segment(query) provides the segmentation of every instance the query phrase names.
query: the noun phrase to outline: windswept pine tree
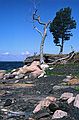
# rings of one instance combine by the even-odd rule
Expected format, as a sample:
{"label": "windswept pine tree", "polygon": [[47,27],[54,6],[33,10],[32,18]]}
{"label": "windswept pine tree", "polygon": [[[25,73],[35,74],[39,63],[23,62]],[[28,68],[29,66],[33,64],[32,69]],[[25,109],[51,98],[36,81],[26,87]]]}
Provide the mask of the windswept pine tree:
{"label": "windswept pine tree", "polygon": [[72,16],[71,18],[71,14],[72,10],[70,7],[68,7],[66,8],[62,9],[64,8],[60,9],[57,13],[56,11],[56,15],[54,19],[50,24],[50,27],[49,28],[51,33],[52,33],[54,40],[55,45],[60,47],[60,52],[58,53],[62,54],[63,50],[64,42],[71,39],[69,38],[72,36],[71,29],[76,28],[76,22],[73,18]]}

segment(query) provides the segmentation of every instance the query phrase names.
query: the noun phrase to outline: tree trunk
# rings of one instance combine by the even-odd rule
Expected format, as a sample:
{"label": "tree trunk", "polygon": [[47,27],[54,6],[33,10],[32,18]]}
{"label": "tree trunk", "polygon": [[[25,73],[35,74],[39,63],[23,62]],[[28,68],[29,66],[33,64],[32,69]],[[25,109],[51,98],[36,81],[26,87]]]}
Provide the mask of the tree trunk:
{"label": "tree trunk", "polygon": [[44,30],[44,37],[43,35],[42,40],[40,46],[40,62],[41,64],[44,63],[43,53],[44,43],[46,36],[46,32]]}
{"label": "tree trunk", "polygon": [[62,37],[62,42],[60,47],[60,51],[59,54],[62,54],[63,50],[64,43],[64,39]]}

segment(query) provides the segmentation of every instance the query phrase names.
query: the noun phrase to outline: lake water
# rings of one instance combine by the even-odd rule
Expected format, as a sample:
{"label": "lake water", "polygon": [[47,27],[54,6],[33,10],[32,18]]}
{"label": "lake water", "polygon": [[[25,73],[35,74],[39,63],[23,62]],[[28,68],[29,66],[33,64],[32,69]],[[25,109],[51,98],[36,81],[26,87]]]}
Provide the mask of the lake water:
{"label": "lake water", "polygon": [[24,63],[22,62],[0,62],[0,70],[10,70],[15,69],[24,65]]}

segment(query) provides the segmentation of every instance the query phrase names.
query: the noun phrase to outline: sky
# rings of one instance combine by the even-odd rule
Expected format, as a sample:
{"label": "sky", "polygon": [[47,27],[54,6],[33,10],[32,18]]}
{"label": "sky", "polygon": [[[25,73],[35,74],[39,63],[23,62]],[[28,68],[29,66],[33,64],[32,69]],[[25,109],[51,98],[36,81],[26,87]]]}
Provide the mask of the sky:
{"label": "sky", "polygon": [[[79,51],[79,14],[78,16],[79,8],[79,0],[0,0],[0,61],[23,61],[26,57],[27,56],[32,55],[35,53],[39,54],[40,49],[41,37],[39,33],[33,29],[33,26],[32,15],[35,7],[36,8],[38,9],[38,13],[40,16],[42,21],[46,23],[50,20],[52,21],[53,20],[55,16],[57,11],[58,11],[62,8],[68,7],[72,8],[72,17],[75,19],[77,24],[76,29],[71,30],[73,34],[73,38],[72,36],[69,41],[65,41],[63,53],[67,53],[71,52],[71,47],[72,45],[75,51]],[[47,35],[44,46],[44,53],[58,54],[59,52],[59,47],[55,46],[55,45],[53,42],[53,37],[51,33],[49,31],[49,26],[48,28]],[[34,23],[40,31],[43,31],[43,26],[39,25],[36,21],[36,23]]]}

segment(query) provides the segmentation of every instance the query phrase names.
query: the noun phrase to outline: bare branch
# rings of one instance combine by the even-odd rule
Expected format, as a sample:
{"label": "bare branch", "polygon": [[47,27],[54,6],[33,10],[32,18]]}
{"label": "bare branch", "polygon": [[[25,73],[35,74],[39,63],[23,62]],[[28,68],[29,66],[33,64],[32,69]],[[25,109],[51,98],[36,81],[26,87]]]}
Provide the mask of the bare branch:
{"label": "bare branch", "polygon": [[60,46],[61,48],[61,45],[60,44],[56,44],[56,46]]}
{"label": "bare branch", "polygon": [[46,27],[48,27],[48,26],[51,22],[52,21],[48,21],[48,24],[47,22]]}
{"label": "bare branch", "polygon": [[43,35],[41,31],[35,26],[34,25],[34,29],[43,37]]}
{"label": "bare branch", "polygon": [[40,16],[37,15],[37,10],[35,10],[35,12],[33,14],[33,20],[39,21],[37,22],[42,25],[46,25],[46,23],[42,22],[41,23]]}

